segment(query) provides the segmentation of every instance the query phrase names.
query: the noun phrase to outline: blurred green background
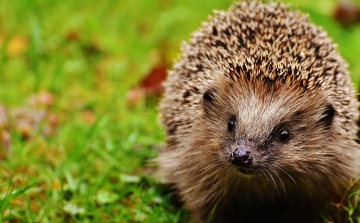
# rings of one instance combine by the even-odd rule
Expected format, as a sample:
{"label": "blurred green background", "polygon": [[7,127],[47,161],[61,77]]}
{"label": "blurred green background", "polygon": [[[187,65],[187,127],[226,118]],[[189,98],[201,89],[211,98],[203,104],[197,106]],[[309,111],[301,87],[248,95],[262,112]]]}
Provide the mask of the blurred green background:
{"label": "blurred green background", "polygon": [[[11,222],[187,222],[189,216],[170,195],[172,190],[160,183],[156,176],[156,164],[150,161],[158,156],[156,149],[163,145],[164,137],[163,128],[159,126],[156,106],[159,97],[155,88],[165,71],[179,55],[181,42],[189,40],[191,32],[195,31],[214,9],[227,9],[233,1],[227,0],[142,0],[99,1],[91,0],[76,1],[63,0],[0,0],[0,193],[0,221]],[[337,19],[355,20],[345,28],[333,17],[341,6],[337,0],[285,0],[294,8],[310,14],[310,20],[324,28],[339,46],[339,51],[348,62],[353,81],[359,90],[360,84],[360,23],[356,23],[360,0],[354,1],[352,7]],[[143,79],[150,76],[150,82]]]}

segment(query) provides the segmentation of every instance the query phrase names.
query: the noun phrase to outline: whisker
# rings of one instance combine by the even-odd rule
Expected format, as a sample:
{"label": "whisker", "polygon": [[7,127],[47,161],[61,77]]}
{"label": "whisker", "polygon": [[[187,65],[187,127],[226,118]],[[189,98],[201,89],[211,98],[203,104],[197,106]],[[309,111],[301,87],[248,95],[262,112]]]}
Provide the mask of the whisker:
{"label": "whisker", "polygon": [[260,170],[264,175],[266,179],[268,184],[270,183],[268,178],[264,170],[260,169]]}
{"label": "whisker", "polygon": [[203,163],[200,164],[204,166],[205,166],[211,163],[214,164],[221,164],[222,162],[222,160],[218,158],[215,158],[211,159]]}
{"label": "whisker", "polygon": [[282,168],[279,169],[286,174],[296,185],[296,182],[294,178]]}
{"label": "whisker", "polygon": [[275,180],[269,171],[265,169],[265,170],[269,175],[272,181],[279,196],[281,197],[281,193],[280,192],[277,184]]}
{"label": "whisker", "polygon": [[287,199],[286,188],[285,187],[282,180],[281,179],[277,172],[275,171],[270,167],[268,168],[276,175],[280,182],[283,188],[285,199],[286,201]]}

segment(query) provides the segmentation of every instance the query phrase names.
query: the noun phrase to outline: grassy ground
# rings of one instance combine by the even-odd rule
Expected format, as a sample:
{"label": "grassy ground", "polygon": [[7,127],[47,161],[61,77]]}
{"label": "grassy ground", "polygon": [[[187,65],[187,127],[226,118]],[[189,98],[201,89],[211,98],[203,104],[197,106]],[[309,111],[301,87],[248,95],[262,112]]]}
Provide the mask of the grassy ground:
{"label": "grassy ground", "polygon": [[[159,66],[169,67],[178,54],[181,41],[189,39],[191,34],[214,9],[225,9],[231,4],[232,0],[137,0],[106,1],[34,0],[0,0],[0,7],[0,216],[0,221],[11,222],[183,222],[189,219],[187,212],[175,205],[170,196],[169,189],[155,180],[154,173],[156,165],[147,160],[157,157],[156,148],[162,145],[164,138],[163,130],[157,123],[156,97],[148,97],[129,102],[127,98],[129,90],[153,69]],[[331,18],[337,1],[323,1],[298,0],[291,3],[294,7],[310,13],[313,21],[327,29],[339,45],[339,50],[349,62],[354,82],[360,87],[360,64],[357,59],[360,48],[360,24],[344,29]]]}

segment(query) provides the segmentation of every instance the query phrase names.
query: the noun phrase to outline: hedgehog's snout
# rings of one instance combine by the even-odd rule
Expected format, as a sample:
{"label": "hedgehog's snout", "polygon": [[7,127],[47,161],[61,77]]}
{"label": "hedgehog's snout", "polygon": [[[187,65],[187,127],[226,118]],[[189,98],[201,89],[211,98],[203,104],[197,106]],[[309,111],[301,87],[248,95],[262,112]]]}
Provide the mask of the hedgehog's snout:
{"label": "hedgehog's snout", "polygon": [[243,168],[249,167],[251,166],[253,159],[252,155],[250,151],[244,148],[236,148],[235,151],[231,152],[230,155],[230,162],[235,165],[239,167],[245,167]]}

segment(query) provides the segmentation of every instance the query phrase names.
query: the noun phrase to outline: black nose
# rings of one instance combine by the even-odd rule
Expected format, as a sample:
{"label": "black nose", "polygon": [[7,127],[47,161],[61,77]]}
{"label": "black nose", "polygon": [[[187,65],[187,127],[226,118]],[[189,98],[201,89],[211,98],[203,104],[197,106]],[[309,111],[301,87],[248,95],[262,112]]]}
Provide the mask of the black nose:
{"label": "black nose", "polygon": [[245,167],[249,167],[252,163],[252,161],[253,159],[250,151],[237,148],[235,151],[230,154],[230,162],[237,166]]}

